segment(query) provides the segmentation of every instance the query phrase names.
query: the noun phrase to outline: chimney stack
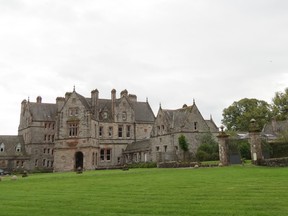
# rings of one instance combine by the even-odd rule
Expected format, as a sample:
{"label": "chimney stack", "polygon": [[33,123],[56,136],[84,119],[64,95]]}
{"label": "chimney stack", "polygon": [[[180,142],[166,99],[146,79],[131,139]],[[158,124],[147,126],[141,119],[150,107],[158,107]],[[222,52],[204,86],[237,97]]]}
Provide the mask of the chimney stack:
{"label": "chimney stack", "polygon": [[42,103],[42,97],[40,96],[39,95],[36,99],[37,103]]}

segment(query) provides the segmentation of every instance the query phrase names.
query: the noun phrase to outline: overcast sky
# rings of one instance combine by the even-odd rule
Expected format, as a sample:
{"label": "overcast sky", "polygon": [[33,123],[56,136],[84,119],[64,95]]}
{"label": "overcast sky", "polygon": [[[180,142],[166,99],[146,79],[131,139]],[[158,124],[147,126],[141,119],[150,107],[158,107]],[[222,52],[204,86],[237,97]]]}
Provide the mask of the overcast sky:
{"label": "overcast sky", "polygon": [[192,105],[194,99],[204,118],[209,119],[211,114],[219,126],[221,122],[223,109],[243,98],[256,98],[270,103],[276,91],[283,91],[288,85],[288,1],[284,0],[166,0],[90,0],[0,0],[0,94],[1,98],[0,113],[0,135],[13,135],[18,133],[21,100],[30,98],[30,102],[35,102],[37,95],[42,96],[43,103],[55,103],[56,97],[63,96],[75,86],[78,93],[89,98],[91,90],[98,88],[101,98],[110,98],[111,90],[115,88],[119,97],[121,90],[127,89],[129,93],[138,95],[138,101],[145,101],[147,97],[156,116],[160,102],[163,109],[178,109],[184,104]]}

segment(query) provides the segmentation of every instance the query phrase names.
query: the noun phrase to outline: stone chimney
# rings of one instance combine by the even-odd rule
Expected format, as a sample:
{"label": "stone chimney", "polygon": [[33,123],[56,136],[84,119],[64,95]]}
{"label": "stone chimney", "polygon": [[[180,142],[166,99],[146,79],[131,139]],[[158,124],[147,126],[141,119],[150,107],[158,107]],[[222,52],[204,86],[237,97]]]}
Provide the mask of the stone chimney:
{"label": "stone chimney", "polygon": [[94,109],[96,106],[97,108],[99,96],[99,92],[96,88],[95,90],[91,91],[92,108]]}
{"label": "stone chimney", "polygon": [[66,102],[72,94],[71,92],[66,92],[65,97]]}
{"label": "stone chimney", "polygon": [[129,94],[129,96],[128,96],[130,101],[133,102],[137,102],[137,96],[135,95]]}
{"label": "stone chimney", "polygon": [[25,98],[21,103],[21,116],[23,114],[27,104],[27,100]]}
{"label": "stone chimney", "polygon": [[57,111],[60,112],[63,107],[65,103],[65,98],[63,97],[57,97],[56,99]]}
{"label": "stone chimney", "polygon": [[36,99],[37,104],[38,103],[42,103],[42,97],[40,96],[39,95]]}
{"label": "stone chimney", "polygon": [[111,106],[112,114],[113,120],[114,118],[115,113],[116,99],[116,90],[114,89],[112,89],[111,94],[111,100],[112,108]]}
{"label": "stone chimney", "polygon": [[125,96],[126,98],[128,96],[128,92],[125,88],[125,90],[121,91],[120,96],[121,98]]}

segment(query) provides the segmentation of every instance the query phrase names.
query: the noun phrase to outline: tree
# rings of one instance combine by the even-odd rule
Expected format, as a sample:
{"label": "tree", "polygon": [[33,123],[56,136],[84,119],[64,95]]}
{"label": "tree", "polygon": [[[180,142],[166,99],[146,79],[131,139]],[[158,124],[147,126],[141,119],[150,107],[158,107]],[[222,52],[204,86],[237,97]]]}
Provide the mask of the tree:
{"label": "tree", "polygon": [[288,88],[287,88],[283,91],[285,92],[276,92],[275,95],[272,100],[272,109],[273,117],[275,117],[277,121],[278,120],[286,120],[288,117]]}
{"label": "tree", "polygon": [[183,159],[185,162],[185,155],[188,150],[188,143],[185,136],[182,134],[178,137],[178,142],[180,147],[183,151]]}
{"label": "tree", "polygon": [[239,131],[247,131],[249,128],[250,121],[251,119],[255,119],[257,123],[260,128],[263,128],[264,125],[271,120],[272,113],[271,110],[270,105],[266,102],[262,100],[244,98],[236,102],[235,102],[227,108],[226,107],[223,111],[223,117],[222,122],[226,127],[228,130]]}
{"label": "tree", "polygon": [[200,144],[201,143],[197,150],[196,154],[196,158],[200,161],[219,160],[219,149],[218,144],[214,137],[213,137],[212,133],[206,133],[204,134],[203,134],[200,140]]}

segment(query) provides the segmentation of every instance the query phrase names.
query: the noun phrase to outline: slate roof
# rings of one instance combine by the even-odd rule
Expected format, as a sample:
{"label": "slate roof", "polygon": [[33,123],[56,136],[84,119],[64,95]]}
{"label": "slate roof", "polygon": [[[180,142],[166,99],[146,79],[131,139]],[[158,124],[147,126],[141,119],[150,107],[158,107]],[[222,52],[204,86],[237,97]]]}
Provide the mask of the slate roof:
{"label": "slate roof", "polygon": [[125,149],[124,153],[128,153],[144,151],[150,150],[151,145],[150,140],[151,139],[147,139],[143,140],[131,143],[132,144],[128,144],[126,150]]}
{"label": "slate roof", "polygon": [[192,106],[184,108],[173,110],[166,110],[164,109],[162,110],[168,123],[173,130],[178,131],[182,128],[186,126],[187,120],[187,118],[189,114],[192,110],[195,105],[192,105]]}
{"label": "slate roof", "polygon": [[[15,156],[27,156],[25,149],[23,136],[19,135],[13,136],[14,135],[9,136],[1,135],[0,138],[0,146],[3,142],[4,146],[4,152],[0,152],[0,157],[3,156],[10,156],[8,157]],[[19,152],[15,151],[19,143],[21,147],[21,151]]]}
{"label": "slate roof", "polygon": [[276,140],[281,136],[281,132],[286,131],[288,131],[288,120],[281,121],[277,121],[273,120],[272,121],[266,124],[263,128],[261,134],[263,136],[267,139],[271,141]]}
{"label": "slate roof", "polygon": [[[31,114],[34,121],[54,121],[56,120],[57,110],[57,105],[55,104],[43,103],[35,103],[29,102],[29,109]],[[155,117],[153,112],[148,102],[139,102],[133,101],[135,102],[128,102],[131,106],[135,113],[135,121],[138,122],[149,122],[153,123],[155,121]],[[110,99],[98,99],[98,104],[97,108],[99,112],[105,110],[110,113],[112,112],[112,100]],[[92,99],[90,98],[86,98],[79,94],[75,92],[79,99],[87,110],[90,110],[92,107]],[[116,106],[120,103],[121,99],[120,97],[120,99],[116,99],[115,104],[116,102]],[[72,93],[67,92],[71,95]]]}
{"label": "slate roof", "polygon": [[282,131],[288,130],[288,120],[281,121],[277,121],[273,120],[271,122],[267,123],[264,127],[262,131],[263,134],[267,134],[276,135],[280,133]]}
{"label": "slate roof", "polygon": [[206,123],[210,129],[211,132],[219,132],[219,130],[215,123],[211,118],[210,120],[206,120],[205,119]]}
{"label": "slate roof", "polygon": [[132,102],[132,106],[134,110],[135,114],[135,118],[136,122],[151,122],[153,123],[155,121],[155,117],[153,112],[148,102]]}
{"label": "slate roof", "polygon": [[56,104],[40,103],[33,103],[29,102],[30,104],[29,109],[33,119],[37,121],[54,121],[57,113],[57,106]]}

